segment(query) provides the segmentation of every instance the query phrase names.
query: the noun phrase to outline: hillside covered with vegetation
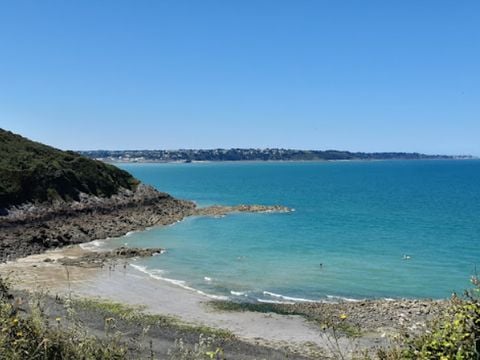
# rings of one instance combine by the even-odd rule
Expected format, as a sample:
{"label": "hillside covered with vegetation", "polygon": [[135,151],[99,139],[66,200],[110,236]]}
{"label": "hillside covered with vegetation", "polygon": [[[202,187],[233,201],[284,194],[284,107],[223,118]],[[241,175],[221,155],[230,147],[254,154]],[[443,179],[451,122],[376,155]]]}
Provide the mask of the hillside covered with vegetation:
{"label": "hillside covered with vegetation", "polygon": [[119,169],[114,166],[90,159],[71,151],[62,151],[46,145],[29,140],[21,136],[0,128],[0,208],[6,208],[27,202],[42,202],[58,200],[78,200],[80,192],[103,197],[108,197],[118,192],[119,188],[134,189],[139,182],[127,172]]}

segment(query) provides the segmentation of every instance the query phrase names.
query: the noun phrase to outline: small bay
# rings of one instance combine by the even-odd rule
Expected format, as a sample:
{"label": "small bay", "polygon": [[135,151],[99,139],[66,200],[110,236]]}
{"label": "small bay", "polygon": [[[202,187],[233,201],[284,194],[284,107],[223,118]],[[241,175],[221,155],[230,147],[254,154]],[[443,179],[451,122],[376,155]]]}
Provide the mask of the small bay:
{"label": "small bay", "polygon": [[321,300],[379,298],[446,298],[454,291],[460,292],[469,287],[469,277],[475,273],[480,257],[480,160],[439,160],[433,161],[317,162],[245,162],[166,164],[119,164],[140,180],[176,197],[195,201],[199,206],[248,204],[283,205],[293,208],[295,212],[274,214],[232,214],[223,218],[193,217],[171,226],[155,228],[106,242],[103,246],[119,246],[164,247],[168,251],[163,255],[136,261],[133,265],[149,275],[215,296],[265,301]]}

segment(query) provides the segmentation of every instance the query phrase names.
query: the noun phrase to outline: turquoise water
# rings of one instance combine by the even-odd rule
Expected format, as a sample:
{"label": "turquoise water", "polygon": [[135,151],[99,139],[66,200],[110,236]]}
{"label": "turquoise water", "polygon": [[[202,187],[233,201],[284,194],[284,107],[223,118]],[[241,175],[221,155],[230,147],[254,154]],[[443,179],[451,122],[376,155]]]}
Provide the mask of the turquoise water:
{"label": "turquoise water", "polygon": [[[128,243],[128,246],[165,247],[168,251],[163,255],[137,261],[134,265],[153,276],[214,295],[242,299],[259,299],[265,301],[284,301],[290,298],[320,300],[334,299],[338,297],[357,299],[370,298],[429,297],[446,298],[454,291],[460,292],[469,286],[469,279],[480,259],[480,161],[394,161],[370,162],[226,163],[163,164],[130,164],[121,166],[143,181],[177,197],[194,200],[200,205],[221,204],[279,204],[294,208],[295,212],[284,214],[235,214],[221,218],[199,217],[187,219],[172,226],[157,228],[113,240],[109,246]],[[402,259],[405,254],[410,256],[409,260]]]}

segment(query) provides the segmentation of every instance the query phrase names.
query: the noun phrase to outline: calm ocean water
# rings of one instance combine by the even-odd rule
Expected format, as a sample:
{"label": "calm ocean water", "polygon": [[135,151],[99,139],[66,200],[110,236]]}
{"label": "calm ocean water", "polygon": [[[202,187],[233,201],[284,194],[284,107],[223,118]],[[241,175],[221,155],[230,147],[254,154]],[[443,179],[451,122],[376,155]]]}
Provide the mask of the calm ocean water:
{"label": "calm ocean water", "polygon": [[[300,299],[326,300],[338,297],[356,299],[373,298],[425,297],[442,298],[469,287],[469,279],[480,263],[480,161],[408,161],[352,162],[139,164],[120,165],[141,180],[177,197],[196,201],[201,206],[215,204],[280,204],[294,208],[295,212],[284,214],[235,214],[220,218],[199,217],[187,219],[175,225],[132,234],[109,242],[107,246],[120,245],[167,248],[167,253],[160,256],[136,261],[133,265],[152,276],[213,295],[241,299],[259,299],[263,301],[287,301],[291,298]],[[403,260],[404,255],[410,256],[410,260]]]}

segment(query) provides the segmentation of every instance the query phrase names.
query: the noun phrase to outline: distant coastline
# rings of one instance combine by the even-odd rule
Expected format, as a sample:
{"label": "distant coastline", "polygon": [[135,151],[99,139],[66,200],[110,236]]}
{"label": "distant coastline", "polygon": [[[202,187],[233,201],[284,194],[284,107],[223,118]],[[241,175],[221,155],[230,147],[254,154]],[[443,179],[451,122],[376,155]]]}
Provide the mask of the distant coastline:
{"label": "distant coastline", "polygon": [[363,152],[356,152],[332,150],[306,150],[284,149],[239,149],[217,149],[199,150],[191,149],[169,150],[101,150],[79,151],[80,154],[90,158],[107,162],[118,163],[187,163],[194,162],[259,161],[263,162],[270,161],[361,161],[386,160],[454,160],[475,159],[475,157],[470,155],[450,155],[413,153],[401,152],[377,152],[373,153]]}

